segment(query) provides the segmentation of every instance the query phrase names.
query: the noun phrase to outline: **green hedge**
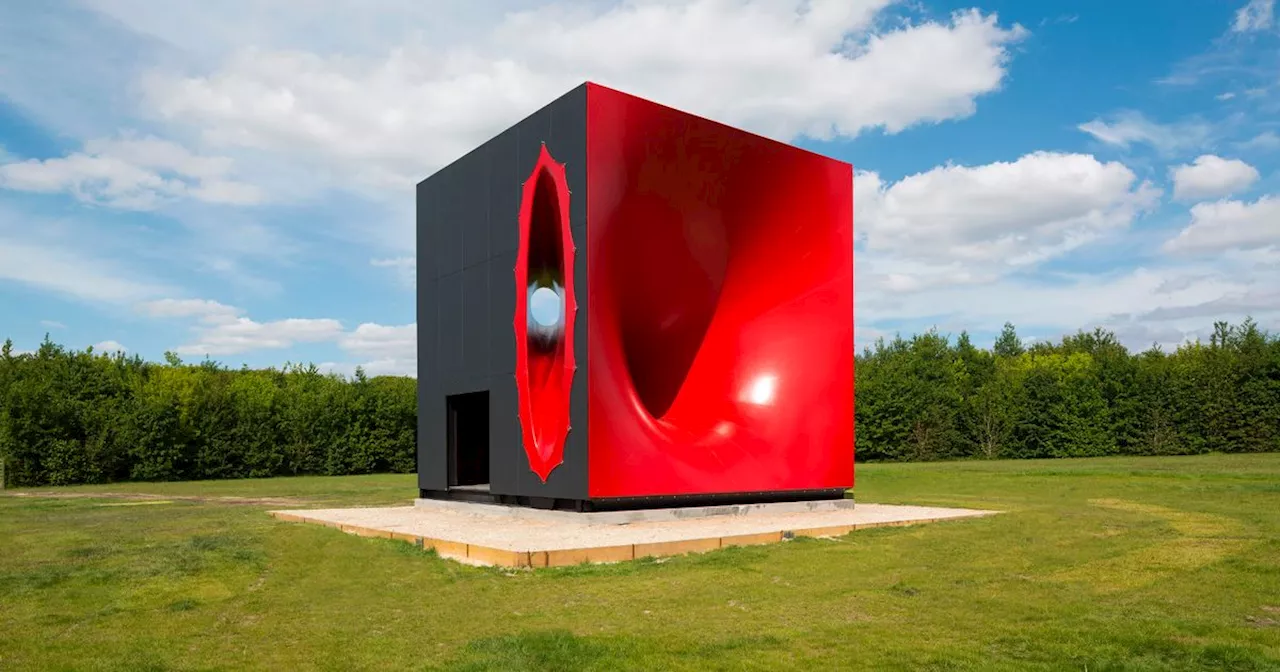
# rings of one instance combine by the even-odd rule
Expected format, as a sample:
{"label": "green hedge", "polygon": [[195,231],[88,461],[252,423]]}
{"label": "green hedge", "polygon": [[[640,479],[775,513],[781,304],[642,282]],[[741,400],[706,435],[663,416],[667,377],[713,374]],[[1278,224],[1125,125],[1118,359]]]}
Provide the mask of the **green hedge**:
{"label": "green hedge", "polygon": [[[1026,348],[1009,324],[990,351],[974,347],[965,333],[953,341],[935,332],[880,341],[857,356],[857,447],[859,460],[915,460],[1280,451],[1280,340],[1247,320],[1240,326],[1218,323],[1209,342],[1186,345],[1169,354],[1156,349],[1130,354],[1110,332],[1077,333],[1055,344],[1036,343]],[[47,340],[36,353],[15,355],[7,342],[0,356],[0,454],[9,486],[56,485],[133,480],[172,480],[411,471],[415,470],[416,384],[411,378],[323,375],[313,367],[289,366],[282,370],[228,370],[210,362],[188,366],[170,354],[162,365],[131,357],[67,350]]]}
{"label": "green hedge", "polygon": [[188,366],[169,354],[165,364],[146,362],[137,357],[69,351],[47,340],[36,353],[14,355],[8,342],[0,354],[0,453],[8,486],[59,485],[135,480],[187,480],[309,474],[348,474],[414,471],[416,455],[416,384],[410,377],[367,377],[358,370],[353,380],[320,373],[315,367],[290,366],[282,370],[229,370],[211,362]]}
{"label": "green hedge", "polygon": [[1109,332],[1078,333],[1055,344],[1037,343],[1025,348],[1012,325],[1007,325],[991,351],[977,349],[963,333],[955,342],[935,332],[878,342],[857,357],[857,447],[859,460],[915,460],[970,458],[1040,458],[1111,455],[1186,454],[1209,452],[1255,452],[1280,450],[1280,341],[1248,320],[1238,327],[1219,322],[1207,344],[1196,341],[1168,354],[1156,348],[1132,354]]}

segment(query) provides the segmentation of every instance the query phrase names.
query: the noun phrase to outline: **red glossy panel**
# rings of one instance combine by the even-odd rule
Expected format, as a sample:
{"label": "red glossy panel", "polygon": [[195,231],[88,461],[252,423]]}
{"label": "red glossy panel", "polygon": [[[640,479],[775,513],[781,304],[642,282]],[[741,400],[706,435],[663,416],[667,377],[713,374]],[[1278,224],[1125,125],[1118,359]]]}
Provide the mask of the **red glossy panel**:
{"label": "red glossy panel", "polygon": [[853,482],[853,228],[852,167],[843,163],[592,84],[588,91],[588,280],[592,297],[589,315],[589,496],[607,497],[771,491],[847,487]]}
{"label": "red glossy panel", "polygon": [[[544,145],[529,179],[524,184],[519,219],[520,234],[515,274],[516,307],[513,326],[516,338],[516,377],[523,444],[531,469],[545,483],[552,470],[563,462],[564,442],[570,427],[570,392],[576,366],[574,356],[574,329],[577,306],[575,298],[573,271],[575,250],[569,222],[569,193],[563,164],[556,163]],[[532,337],[529,330],[529,283],[540,278],[553,281],[563,288],[563,328],[553,339]]]}

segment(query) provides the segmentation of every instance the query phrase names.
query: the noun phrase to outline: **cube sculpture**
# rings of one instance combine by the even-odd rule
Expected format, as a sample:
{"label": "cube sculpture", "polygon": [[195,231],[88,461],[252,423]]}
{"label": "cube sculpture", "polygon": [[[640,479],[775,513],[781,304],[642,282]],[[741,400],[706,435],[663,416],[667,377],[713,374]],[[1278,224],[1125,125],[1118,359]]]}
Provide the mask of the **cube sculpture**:
{"label": "cube sculpture", "polygon": [[584,510],[693,503],[839,497],[854,481],[853,206],[851,165],[587,82],[417,185],[419,389],[418,471],[421,495]]}

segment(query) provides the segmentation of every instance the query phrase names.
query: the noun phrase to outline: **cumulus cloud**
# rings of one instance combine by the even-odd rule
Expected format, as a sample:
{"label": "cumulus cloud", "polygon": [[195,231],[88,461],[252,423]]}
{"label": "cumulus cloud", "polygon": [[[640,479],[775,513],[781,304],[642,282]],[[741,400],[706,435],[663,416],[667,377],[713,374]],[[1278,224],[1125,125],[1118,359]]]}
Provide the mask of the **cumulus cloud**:
{"label": "cumulus cloud", "polygon": [[128,348],[114,340],[106,340],[95,344],[92,347],[94,351],[100,353],[113,354],[117,352],[127,352]]}
{"label": "cumulus cloud", "polygon": [[1246,189],[1259,179],[1259,172],[1252,166],[1238,159],[1226,159],[1213,155],[1202,155],[1195,159],[1193,163],[1175,167],[1170,170],[1174,185],[1173,195],[1176,200],[1195,200],[1222,197]]}
{"label": "cumulus cloud", "polygon": [[137,305],[138,312],[157,318],[195,318],[197,322],[192,329],[195,337],[193,342],[179,346],[174,350],[179,354],[204,356],[229,355],[267,349],[286,349],[298,343],[335,341],[344,334],[341,322],[334,319],[291,318],[265,322],[259,322],[242,315],[242,310],[213,300],[168,298],[144,302]]}
{"label": "cumulus cloud", "polygon": [[994,15],[963,11],[944,21],[925,21],[878,31],[875,20],[889,0],[692,0],[688,2],[558,5],[508,13],[489,30],[465,45],[410,40],[380,55],[324,56],[301,49],[252,49],[236,51],[216,70],[191,76],[158,69],[143,84],[148,102],[166,119],[196,128],[210,144],[280,152],[348,176],[358,164],[355,179],[368,186],[402,188],[582,81],[593,80],[779,138],[850,136],[876,126],[891,131],[973,114],[978,96],[998,90],[1006,76],[1010,45],[1027,34],[1020,26],[1003,27]]}
{"label": "cumulus cloud", "polygon": [[1237,11],[1232,26],[1232,32],[1248,32],[1264,30],[1270,28],[1273,24],[1275,0],[1251,0]]}
{"label": "cumulus cloud", "polygon": [[339,344],[344,350],[358,356],[374,358],[388,358],[407,359],[416,357],[416,323],[399,326],[387,326],[374,323],[366,323],[358,326],[352,333],[343,337]]}
{"label": "cumulus cloud", "polygon": [[[350,355],[363,360],[362,368],[370,375],[404,375],[417,376],[417,323],[395,326],[380,325],[375,323],[360,324],[353,332],[344,336],[339,342],[339,347]],[[350,373],[344,366],[354,370],[354,365],[333,364],[333,370]]]}
{"label": "cumulus cloud", "polygon": [[1017,268],[1032,267],[1128,225],[1134,217],[1157,201],[1159,192],[1119,162],[1101,162],[1089,155],[1036,152],[1012,161],[976,166],[945,165],[886,185],[876,173],[864,172],[855,176],[855,226],[867,252],[860,260],[859,273],[876,288],[893,292],[915,291],[933,286],[989,282]]}
{"label": "cumulus cloud", "polygon": [[195,342],[176,347],[175,352],[186,355],[228,355],[267,349],[283,349],[292,347],[297,343],[323,342],[336,340],[343,332],[342,323],[334,319],[291,318],[268,322],[259,322],[243,317],[239,317],[196,327],[197,338]]}
{"label": "cumulus cloud", "polygon": [[416,339],[416,324],[390,326],[373,323],[364,323],[347,332],[339,320],[324,318],[293,318],[262,322],[245,317],[241,309],[212,300],[167,298],[139,303],[136,308],[141,314],[156,318],[194,319],[192,342],[175,347],[175,351],[182,355],[209,356],[231,355],[263,350],[286,349],[300,343],[333,343],[361,364],[325,362],[322,369],[350,374],[358,364],[371,375],[416,375],[417,346]]}
{"label": "cumulus cloud", "polygon": [[250,204],[260,202],[264,196],[257,187],[231,179],[231,159],[196,155],[172,142],[153,137],[90,140],[81,151],[60,158],[34,159],[0,164],[0,187],[13,190],[44,193],[67,193],[81,201],[122,209],[150,210],[167,201],[186,197],[209,203]]}
{"label": "cumulus cloud", "polygon": [[1163,249],[1168,252],[1185,253],[1210,253],[1233,249],[1245,250],[1258,249],[1280,246],[1280,199],[1275,196],[1265,196],[1249,204],[1238,200],[1225,200],[1194,205],[1190,211],[1191,223],[1176,236],[1165,243]]}
{"label": "cumulus cloud", "polygon": [[1267,200],[1223,208],[1215,203],[1193,207],[1199,227],[1170,248],[1216,251],[1212,257],[1157,258],[1134,269],[1124,260],[1110,270],[1091,257],[1095,269],[1075,272],[1067,260],[1047,271],[1046,261],[1064,259],[1080,245],[1110,237],[1122,242],[1131,223],[1158,202],[1158,191],[1121,163],[1100,161],[1093,156],[1039,152],[1011,161],[975,166],[945,165],[892,183],[871,172],[855,175],[855,226],[858,233],[858,344],[869,345],[874,336],[899,331],[912,333],[935,326],[945,331],[994,329],[1007,320],[1015,323],[1023,334],[1052,340],[1077,328],[1109,327],[1131,348],[1145,348],[1155,341],[1169,348],[1201,334],[1211,320],[1255,316],[1265,325],[1280,325],[1280,308],[1273,287],[1280,287],[1280,233],[1264,223],[1280,221],[1280,213],[1272,214]]}

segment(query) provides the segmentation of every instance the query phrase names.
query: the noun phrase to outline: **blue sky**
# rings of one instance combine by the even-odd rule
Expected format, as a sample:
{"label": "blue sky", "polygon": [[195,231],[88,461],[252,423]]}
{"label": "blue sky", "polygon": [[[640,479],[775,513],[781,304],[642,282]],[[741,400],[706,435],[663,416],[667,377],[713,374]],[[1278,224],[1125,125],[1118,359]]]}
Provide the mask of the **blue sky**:
{"label": "blue sky", "polygon": [[1272,0],[1183,0],[1173,12],[1167,2],[890,2],[886,0],[716,0],[550,3],[525,1],[351,0],[289,4],[264,0],[186,1],[84,0],[0,4],[0,324],[19,349],[34,349],[45,334],[72,347],[103,344],[158,359],[165,350],[255,367],[307,360],[341,372],[413,373],[416,363],[413,287],[413,183],[586,78],[842,158],[855,164],[858,340],[864,346],[880,335],[937,328],[988,343],[1006,320],[1037,339],[1104,325],[1133,347],[1176,344],[1207,333],[1214,320],[1254,316],[1265,328],[1280,329],[1280,34]]}

